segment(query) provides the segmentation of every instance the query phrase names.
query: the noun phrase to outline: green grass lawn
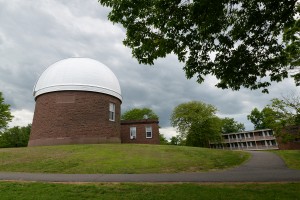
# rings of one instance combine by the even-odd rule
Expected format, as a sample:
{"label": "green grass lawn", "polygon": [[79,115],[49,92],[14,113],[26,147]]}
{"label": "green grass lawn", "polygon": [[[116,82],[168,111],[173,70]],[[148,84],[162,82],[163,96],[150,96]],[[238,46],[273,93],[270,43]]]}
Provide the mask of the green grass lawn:
{"label": "green grass lawn", "polygon": [[292,169],[296,169],[300,170],[300,150],[279,150],[275,151],[271,151],[273,152],[280,156],[285,162],[288,167]]}
{"label": "green grass lawn", "polygon": [[65,184],[17,182],[0,182],[0,199],[3,200],[15,200],[24,199],[28,200],[33,199],[54,200],[69,199],[67,200],[87,199],[91,200],[96,199],[141,199],[146,200],[151,199],[155,200],[160,199],[168,200],[181,199],[188,199],[186,200],[196,199],[223,200],[221,199],[240,200],[240,199],[247,200],[283,200],[287,199],[294,200],[300,199],[300,183],[284,183],[262,184],[194,184],[190,183],[170,184],[154,184],[146,183],[142,184],[126,183],[78,184]]}
{"label": "green grass lawn", "polygon": [[0,149],[0,171],[15,172],[30,172],[53,173],[82,173],[80,174],[104,173],[113,174],[124,173],[128,174],[133,173],[166,173],[189,172],[195,172],[217,170],[228,168],[241,164],[251,156],[247,152],[229,151],[190,147],[166,145],[154,145],[110,144],[99,144],[97,145],[76,145],[54,146],[15,148]]}

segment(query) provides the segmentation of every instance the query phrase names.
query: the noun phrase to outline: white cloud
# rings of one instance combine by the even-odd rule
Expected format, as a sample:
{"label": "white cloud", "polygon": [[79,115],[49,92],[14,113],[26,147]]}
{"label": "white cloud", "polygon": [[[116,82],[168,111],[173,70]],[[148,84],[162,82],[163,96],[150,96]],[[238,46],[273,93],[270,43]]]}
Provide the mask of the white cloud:
{"label": "white cloud", "polygon": [[162,133],[166,139],[168,140],[172,139],[170,138],[179,134],[177,133],[175,128],[171,127],[166,127],[164,128],[160,128],[159,130],[161,135]]}
{"label": "white cloud", "polygon": [[20,126],[20,127],[23,126],[27,126],[27,125],[32,123],[33,116],[33,112],[30,111],[25,109],[21,109],[23,110],[15,110],[11,112],[14,117],[12,121],[9,123],[9,127]]}

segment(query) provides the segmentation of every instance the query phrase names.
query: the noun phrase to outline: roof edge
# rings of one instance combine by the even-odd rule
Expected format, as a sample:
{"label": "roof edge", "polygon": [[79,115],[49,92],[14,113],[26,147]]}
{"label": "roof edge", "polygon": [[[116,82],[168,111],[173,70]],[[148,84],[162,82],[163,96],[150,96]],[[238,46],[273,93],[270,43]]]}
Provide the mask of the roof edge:
{"label": "roof edge", "polygon": [[140,120],[121,120],[121,125],[136,124],[150,124],[157,123],[158,125],[159,121],[158,119],[144,119]]}
{"label": "roof edge", "polygon": [[47,93],[59,91],[82,91],[95,92],[99,93],[106,94],[113,96],[117,98],[122,102],[122,95],[110,89],[103,87],[96,86],[90,85],[85,85],[79,84],[81,85],[56,85],[47,87],[33,92],[33,96],[36,98],[41,95]]}

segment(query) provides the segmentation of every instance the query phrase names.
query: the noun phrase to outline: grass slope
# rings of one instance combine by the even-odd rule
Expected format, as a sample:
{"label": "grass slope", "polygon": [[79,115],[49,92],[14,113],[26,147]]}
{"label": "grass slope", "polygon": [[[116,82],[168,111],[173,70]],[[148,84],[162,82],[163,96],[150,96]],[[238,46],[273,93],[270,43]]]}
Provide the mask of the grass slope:
{"label": "grass slope", "polygon": [[124,173],[166,173],[189,172],[195,172],[224,169],[235,166],[240,164],[249,158],[249,154],[244,152],[218,150],[201,148],[163,145],[151,145],[101,144],[99,145],[74,145],[58,146],[36,147],[0,149],[0,171],[15,172],[30,172],[53,173],[67,173],[71,174],[76,173],[86,174],[101,173],[113,174]]}
{"label": "grass slope", "polygon": [[299,199],[300,193],[300,183],[285,183],[263,184],[204,184],[206,185],[196,184],[145,184],[122,183],[120,184],[65,184],[43,183],[28,183],[0,182],[0,200],[23,199],[30,199],[57,200],[66,199],[70,200],[85,199],[93,200],[94,199],[141,199],[145,200],[152,199],[162,199],[166,200],[183,199],[208,199],[212,200],[216,199],[245,200],[261,199],[265,200],[288,199]]}
{"label": "grass slope", "polygon": [[272,151],[281,157],[285,162],[288,167],[292,169],[296,169],[300,170],[300,150],[279,150],[275,151]]}

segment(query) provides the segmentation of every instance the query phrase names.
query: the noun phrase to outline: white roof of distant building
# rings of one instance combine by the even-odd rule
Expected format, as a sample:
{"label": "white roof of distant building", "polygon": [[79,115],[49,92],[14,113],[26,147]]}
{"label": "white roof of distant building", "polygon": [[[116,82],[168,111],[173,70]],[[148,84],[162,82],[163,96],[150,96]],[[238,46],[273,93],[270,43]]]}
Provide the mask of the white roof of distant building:
{"label": "white roof of distant building", "polygon": [[95,60],[87,58],[69,58],[57,62],[47,68],[42,74],[39,78],[33,90],[33,94],[35,98],[40,95],[46,93],[58,91],[88,91],[102,93],[114,96],[122,101],[120,85],[118,80],[113,72],[105,65]]}

